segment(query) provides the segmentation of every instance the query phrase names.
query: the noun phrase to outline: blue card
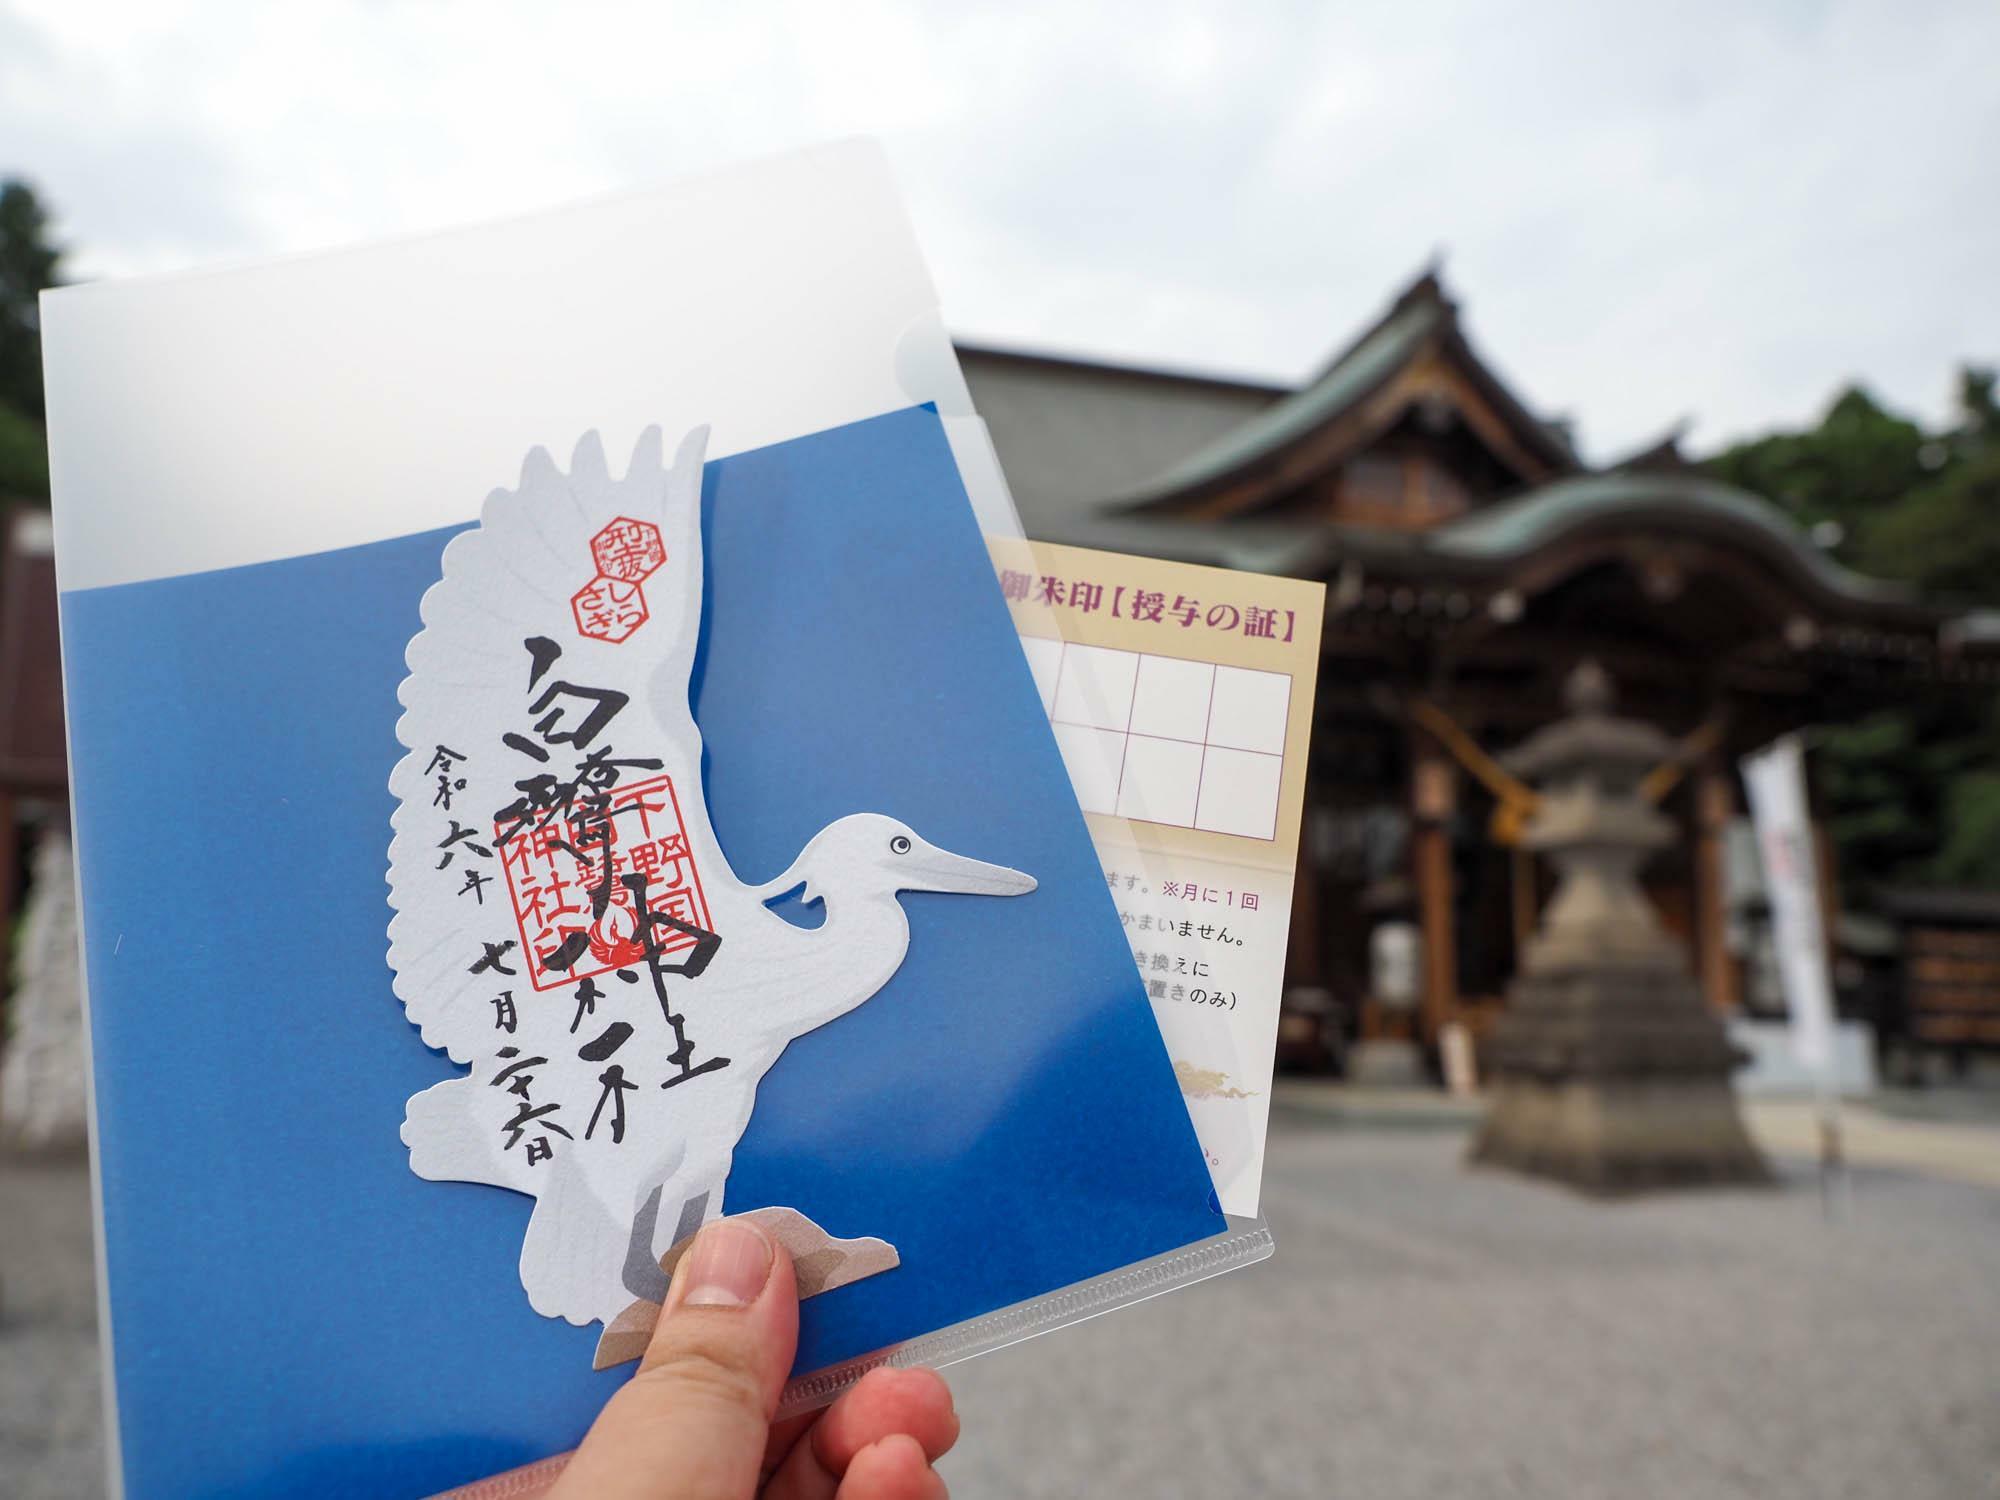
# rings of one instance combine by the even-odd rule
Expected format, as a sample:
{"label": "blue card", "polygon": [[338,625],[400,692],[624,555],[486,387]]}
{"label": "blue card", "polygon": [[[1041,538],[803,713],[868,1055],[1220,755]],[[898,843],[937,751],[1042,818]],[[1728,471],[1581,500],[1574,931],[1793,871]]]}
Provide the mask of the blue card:
{"label": "blue card", "polygon": [[[239,567],[65,591],[62,607],[90,1003],[113,1384],[126,1491],[133,1496],[424,1495],[573,1445],[624,1371],[591,1372],[596,1331],[537,1315],[524,1295],[519,1260],[531,1199],[490,1187],[420,1180],[398,1135],[408,1098],[462,1071],[423,1043],[391,991],[384,878],[404,657],[456,526]],[[715,836],[736,870],[775,875],[825,826],[860,810],[890,813],[937,846],[1035,876],[1036,890],[1007,900],[907,891],[908,954],[868,1002],[792,1041],[765,1076],[727,1180],[730,1212],[778,1204],[895,1245],[900,1265],[804,1303],[799,1372],[826,1367],[1223,1232],[1205,1166],[936,413],[918,406],[708,462],[701,495],[706,608],[691,691]]]}

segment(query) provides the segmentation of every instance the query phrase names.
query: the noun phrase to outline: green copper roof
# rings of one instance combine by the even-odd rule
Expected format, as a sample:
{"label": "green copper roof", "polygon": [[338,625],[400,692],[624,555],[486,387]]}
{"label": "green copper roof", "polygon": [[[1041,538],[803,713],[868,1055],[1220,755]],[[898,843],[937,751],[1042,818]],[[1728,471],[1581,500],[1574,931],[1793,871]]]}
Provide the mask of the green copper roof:
{"label": "green copper roof", "polygon": [[1487,388],[1504,414],[1525,433],[1530,446],[1543,450],[1557,471],[1575,466],[1566,438],[1555,428],[1529,414],[1464,344],[1455,306],[1429,270],[1400,296],[1387,315],[1328,365],[1308,386],[1279,400],[1146,483],[1113,499],[1121,508],[1136,509],[1172,499],[1240,472],[1304,439],[1365,399],[1413,360],[1430,340],[1444,340],[1468,366],[1474,379]]}
{"label": "green copper roof", "polygon": [[1850,599],[1898,604],[1915,598],[1906,586],[1855,574],[1825,555],[1774,505],[1748,492],[1691,475],[1610,472],[1585,475],[1551,482],[1514,498],[1484,508],[1424,535],[1426,551],[1473,560],[1501,560],[1532,551],[1570,530],[1622,521],[1661,519],[1676,523],[1705,522],[1752,533],[1781,548],[1817,583]]}
{"label": "green copper roof", "polygon": [[1280,400],[1177,465],[1118,499],[1135,503],[1170,495],[1231,473],[1262,455],[1302,438],[1379,386],[1413,356],[1418,347],[1449,316],[1447,304],[1421,297],[1396,310],[1305,388]]}

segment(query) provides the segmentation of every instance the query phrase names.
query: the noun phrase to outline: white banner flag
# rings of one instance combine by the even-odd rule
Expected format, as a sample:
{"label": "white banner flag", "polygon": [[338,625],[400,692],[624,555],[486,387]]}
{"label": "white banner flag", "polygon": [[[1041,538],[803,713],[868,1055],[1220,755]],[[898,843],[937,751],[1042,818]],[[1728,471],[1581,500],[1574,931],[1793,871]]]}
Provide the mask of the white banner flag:
{"label": "white banner flag", "polygon": [[1786,735],[1741,762],[1754,822],[1772,917],[1774,943],[1789,1014],[1795,1056],[1821,1087],[1832,1089],[1834,1069],[1834,1015],[1811,826],[1807,805],[1801,744],[1795,735]]}

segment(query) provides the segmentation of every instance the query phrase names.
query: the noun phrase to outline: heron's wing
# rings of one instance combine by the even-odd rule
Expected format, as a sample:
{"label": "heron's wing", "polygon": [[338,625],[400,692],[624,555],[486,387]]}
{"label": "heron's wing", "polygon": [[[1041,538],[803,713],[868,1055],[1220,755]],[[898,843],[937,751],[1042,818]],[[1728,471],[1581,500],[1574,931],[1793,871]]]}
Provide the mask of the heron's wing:
{"label": "heron's wing", "polygon": [[[390,851],[390,957],[397,994],[426,1041],[462,1063],[517,1048],[522,1056],[565,1054],[578,1069],[570,995],[586,975],[616,969],[605,948],[618,921],[597,888],[613,886],[592,836],[608,823],[619,846],[615,895],[629,906],[629,874],[688,895],[675,909],[700,921],[699,880],[729,881],[702,802],[700,741],[687,701],[702,616],[700,497],[706,428],[690,433],[668,469],[657,427],[641,435],[624,476],[613,478],[595,432],[578,442],[567,475],[538,447],[525,459],[518,488],[493,492],[476,527],[454,538],[444,551],[442,577],[422,599],[422,631],[409,643],[397,735],[406,752],[389,780],[396,802]],[[588,928],[601,940],[595,951],[576,952]]]}

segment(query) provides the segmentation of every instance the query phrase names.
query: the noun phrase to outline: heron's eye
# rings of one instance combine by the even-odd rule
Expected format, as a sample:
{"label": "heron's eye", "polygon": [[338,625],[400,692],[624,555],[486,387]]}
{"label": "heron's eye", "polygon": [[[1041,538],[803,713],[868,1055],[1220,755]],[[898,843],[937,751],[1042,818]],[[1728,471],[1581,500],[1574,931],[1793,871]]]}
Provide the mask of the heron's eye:
{"label": "heron's eye", "polygon": [[900,834],[893,837],[890,842],[890,847],[895,854],[901,855],[909,852],[912,846],[909,838]]}

